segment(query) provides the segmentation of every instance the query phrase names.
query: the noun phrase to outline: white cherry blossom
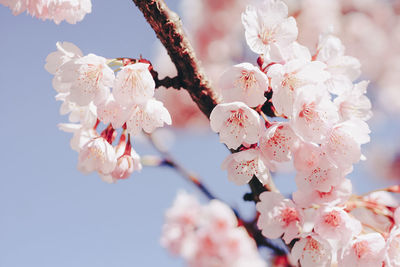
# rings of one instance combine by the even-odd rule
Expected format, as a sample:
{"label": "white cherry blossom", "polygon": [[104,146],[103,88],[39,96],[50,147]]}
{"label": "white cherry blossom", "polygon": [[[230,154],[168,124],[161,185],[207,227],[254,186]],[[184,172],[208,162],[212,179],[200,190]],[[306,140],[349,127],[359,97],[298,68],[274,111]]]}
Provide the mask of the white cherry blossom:
{"label": "white cherry blossom", "polygon": [[344,250],[342,254],[338,258],[338,266],[341,267],[353,266],[356,267],[373,267],[382,266],[384,258],[385,248],[385,241],[383,236],[375,232],[356,237]]}
{"label": "white cherry blossom", "polygon": [[71,83],[70,93],[69,97],[70,101],[75,102],[79,105],[83,106],[87,105],[93,100],[95,104],[100,103],[107,99],[110,92],[110,88],[113,84],[114,78],[115,78],[113,70],[107,65],[107,59],[93,54],[88,55],[66,63],[59,68],[62,73],[62,82]]}
{"label": "white cherry blossom", "polygon": [[332,260],[332,249],[329,243],[320,237],[316,234],[310,234],[300,238],[294,245],[291,252],[291,259],[295,262],[300,262],[301,266],[314,267],[330,267]]}
{"label": "white cherry blossom", "polygon": [[337,107],[342,120],[347,120],[355,118],[358,118],[365,121],[372,117],[371,107],[371,103],[366,95],[366,91],[369,83],[369,81],[361,81],[353,86],[352,89],[348,90],[344,92],[334,99],[334,103]]}
{"label": "white cherry blossom", "polygon": [[116,129],[121,128],[126,121],[127,121],[129,114],[127,110],[125,109],[114,99],[112,94],[110,94],[110,95],[107,99],[107,100],[97,105],[97,109],[98,117],[104,124],[108,124],[111,123],[114,129]]}
{"label": "white cherry blossom", "polygon": [[79,153],[78,164],[78,169],[85,174],[95,171],[97,171],[101,174],[108,174],[112,172],[117,164],[117,160],[115,151],[113,147],[102,137],[96,137],[85,144],[82,148]]}
{"label": "white cherry blossom", "polygon": [[118,73],[115,80],[113,90],[113,94],[117,102],[123,106],[129,107],[135,104],[144,104],[154,96],[155,84],[154,80],[149,70],[149,64],[139,62],[134,64],[128,65],[123,67]]}
{"label": "white cherry blossom", "polygon": [[246,104],[251,107],[255,107],[262,104],[267,100],[264,96],[264,92],[268,89],[268,79],[266,75],[258,69],[259,68],[249,63],[242,63],[233,66],[224,72],[221,77],[219,83],[220,88],[224,103],[225,102],[229,102],[240,101]]}
{"label": "white cherry blossom", "polygon": [[354,119],[335,125],[329,132],[325,141],[322,145],[322,149],[326,152],[329,158],[340,168],[344,168],[350,166],[355,163],[359,161],[361,156],[361,144],[369,143],[369,135],[370,131],[368,125],[363,121],[359,119]]}
{"label": "white cherry blossom", "polygon": [[270,58],[271,50],[275,50],[279,51],[279,47],[284,47],[289,45],[296,40],[298,32],[295,19],[292,17],[287,18],[288,14],[288,7],[281,1],[269,0],[265,0],[258,6],[248,6],[242,16],[242,20],[245,30],[246,41],[252,51],[259,54],[263,54]]}
{"label": "white cherry blossom", "polygon": [[242,185],[248,183],[254,175],[259,179],[262,184],[266,184],[270,178],[270,174],[268,168],[272,166],[265,162],[261,156],[259,149],[248,149],[232,154],[228,155],[226,159],[222,162],[222,169],[226,169],[228,172],[228,179],[238,185]]}
{"label": "white cherry blossom", "polygon": [[131,108],[130,112],[130,116],[126,123],[128,132],[134,136],[138,135],[142,129],[147,133],[151,133],[157,128],[162,127],[166,124],[171,125],[171,117],[168,111],[164,106],[163,103],[155,99],[150,99],[143,105],[136,105]]}
{"label": "white cherry blossom", "polygon": [[331,102],[330,97],[323,86],[306,86],[301,88],[293,106],[292,127],[298,135],[308,141],[319,143],[325,138],[327,133],[330,129],[339,119],[339,117],[336,106]]}
{"label": "white cherry blossom", "polygon": [[213,110],[210,115],[210,124],[213,131],[220,134],[220,141],[228,146],[228,148],[235,149],[244,143],[251,144],[257,143],[259,139],[261,127],[261,120],[257,112],[250,108],[242,102],[231,102],[233,103],[218,104]]}
{"label": "white cherry blossom", "polygon": [[330,34],[324,34],[320,36],[317,52],[317,56],[316,59],[323,62],[327,65],[326,71],[327,71],[331,74],[331,78],[327,82],[328,90],[332,93],[337,94],[341,94],[352,86],[352,81],[356,80],[360,76],[361,70],[361,65],[359,61],[355,58],[350,56],[344,56],[345,49],[340,39]]}
{"label": "white cherry blossom", "polygon": [[318,61],[309,62],[303,59],[298,59],[287,62],[283,65],[277,64],[272,65],[268,70],[267,74],[271,81],[271,86],[273,90],[272,102],[278,113],[291,117],[293,105],[297,94],[298,89],[304,86],[312,84],[316,85],[325,82],[330,76],[328,72],[324,71],[326,65]]}
{"label": "white cherry blossom", "polygon": [[283,197],[280,193],[272,192],[264,192],[259,195],[260,201],[256,205],[257,210],[260,214],[257,225],[261,229],[264,236],[271,239],[278,238],[283,235],[283,240],[288,244],[296,237],[299,235],[300,226],[302,221],[302,216],[301,212],[292,201]]}
{"label": "white cherry blossom", "polygon": [[58,126],[61,131],[73,133],[73,136],[70,142],[70,145],[72,149],[78,152],[91,140],[97,137],[98,137],[98,135],[96,131],[92,128],[86,128],[79,124],[65,123],[60,123]]}

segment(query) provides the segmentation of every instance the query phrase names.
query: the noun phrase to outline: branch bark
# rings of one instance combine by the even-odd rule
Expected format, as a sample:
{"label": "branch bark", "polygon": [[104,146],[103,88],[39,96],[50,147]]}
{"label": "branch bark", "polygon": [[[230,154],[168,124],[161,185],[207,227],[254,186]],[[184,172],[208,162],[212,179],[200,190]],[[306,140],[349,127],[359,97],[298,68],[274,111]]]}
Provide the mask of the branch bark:
{"label": "branch bark", "polygon": [[163,0],[132,0],[141,11],[148,22],[167,51],[172,61],[175,65],[177,70],[179,79],[182,83],[182,87],[186,89],[195,103],[199,106],[200,110],[208,117],[217,103],[217,97],[215,93],[212,89],[209,82],[196,59],[194,51],[188,39],[184,33],[180,19],[178,15],[169,9]]}

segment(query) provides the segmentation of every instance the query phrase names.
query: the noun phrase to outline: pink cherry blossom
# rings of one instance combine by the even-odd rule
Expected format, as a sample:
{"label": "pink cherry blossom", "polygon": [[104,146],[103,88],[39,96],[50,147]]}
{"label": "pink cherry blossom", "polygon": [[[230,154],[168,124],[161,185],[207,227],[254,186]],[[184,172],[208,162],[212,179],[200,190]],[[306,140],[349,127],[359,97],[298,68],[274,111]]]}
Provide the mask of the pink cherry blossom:
{"label": "pink cherry blossom", "polygon": [[338,167],[345,167],[350,166],[354,163],[359,162],[361,155],[361,150],[360,145],[369,142],[369,135],[370,131],[368,125],[363,121],[359,119],[354,119],[335,125],[330,131],[327,135],[327,137],[322,145],[322,148]]}
{"label": "pink cherry blossom", "polygon": [[163,227],[161,238],[161,244],[175,254],[180,254],[186,258],[194,254],[194,247],[196,239],[195,230],[199,221],[201,220],[201,215],[202,207],[195,197],[184,192],[180,192],[177,196],[171,208],[168,209],[165,213],[165,223]]}
{"label": "pink cherry blossom", "polygon": [[261,156],[259,149],[249,149],[228,155],[222,164],[222,169],[226,169],[228,172],[228,179],[238,185],[242,185],[248,183],[254,175],[259,179],[262,184],[266,184],[270,178],[270,174],[268,168],[272,168]]}
{"label": "pink cherry blossom", "polygon": [[330,267],[332,259],[332,251],[331,247],[328,242],[324,240],[315,234],[311,234],[301,237],[294,245],[291,252],[291,259],[295,262],[300,262],[301,266],[314,267],[318,267],[323,266]]}
{"label": "pink cherry blossom", "polygon": [[323,192],[331,192],[332,187],[336,186],[343,180],[346,173],[344,170],[337,167],[332,163],[328,160],[327,156],[321,155],[318,160],[318,163],[311,169],[298,172],[295,178],[296,184],[300,190],[306,190],[310,188]]}
{"label": "pink cherry blossom", "polygon": [[0,4],[7,6],[11,9],[14,15],[18,15],[26,10],[28,14],[44,20],[48,19],[52,20],[57,24],[64,20],[65,20],[69,23],[74,24],[77,22],[82,20],[86,14],[91,13],[91,9],[92,5],[90,0],[0,0]]}
{"label": "pink cherry blossom", "polygon": [[116,155],[114,149],[103,137],[98,137],[91,140],[83,146],[79,153],[78,164],[78,169],[85,174],[95,171],[97,171],[101,174],[108,174],[112,172],[117,164],[117,160]]}
{"label": "pink cherry blossom", "polygon": [[334,207],[321,207],[318,211],[315,221],[314,231],[320,236],[325,239],[329,239],[339,241],[340,246],[347,245],[353,237],[357,235],[361,232],[362,228],[361,223],[357,220],[353,218],[346,212],[342,208]]}
{"label": "pink cherry blossom", "polygon": [[337,107],[342,120],[347,120],[357,118],[365,121],[372,117],[371,107],[371,103],[366,94],[366,90],[369,83],[368,81],[362,81],[356,84],[355,84],[353,88],[344,92],[334,99],[334,103]]}
{"label": "pink cherry blossom", "polygon": [[256,205],[257,210],[260,214],[257,225],[261,229],[264,236],[272,239],[277,238],[283,235],[283,238],[287,244],[291,242],[291,240],[298,236],[302,219],[302,214],[291,200],[284,198],[280,193],[272,192],[264,192],[259,195],[260,201]]}
{"label": "pink cherry blossom", "polygon": [[113,178],[120,179],[125,179],[129,177],[134,171],[139,171],[142,169],[142,165],[140,161],[140,156],[132,149],[130,154],[125,154],[121,156],[117,159],[117,163],[115,169],[113,170],[111,174]]}
{"label": "pink cherry blossom", "polygon": [[151,133],[157,128],[164,126],[164,124],[171,125],[171,118],[168,110],[164,107],[162,102],[154,99],[150,99],[143,105],[136,105],[132,107],[130,113],[130,117],[126,123],[128,132],[134,136],[138,135],[142,129],[147,133]]}
{"label": "pink cherry blossom", "polygon": [[79,105],[83,106],[87,105],[93,100],[95,104],[105,101],[110,92],[110,88],[113,84],[114,78],[115,78],[113,70],[107,65],[107,59],[93,54],[88,55],[66,63],[59,68],[62,73],[62,82],[71,83],[70,93],[69,97],[70,101],[75,102]]}
{"label": "pink cherry blossom", "polygon": [[269,57],[271,49],[275,49],[279,50],[279,47],[284,47],[290,44],[296,40],[298,32],[295,19],[292,17],[287,18],[288,14],[288,7],[281,1],[269,0],[265,0],[258,6],[248,6],[242,16],[242,22],[244,26],[246,39],[248,45],[252,51],[259,54],[263,54]]}
{"label": "pink cherry blossom", "polygon": [[323,62],[327,65],[326,71],[327,71],[331,74],[331,78],[326,83],[329,91],[335,94],[340,94],[344,92],[352,87],[352,81],[356,80],[360,75],[361,71],[360,66],[361,68],[360,62],[356,58],[349,56],[344,56],[345,49],[340,39],[332,35],[328,34],[320,35],[316,59]]}
{"label": "pink cherry blossom", "polygon": [[320,160],[320,156],[323,155],[323,150],[322,152],[321,147],[315,144],[306,142],[299,142],[299,143],[295,150],[294,151],[293,156],[294,160],[293,163],[296,170],[301,171],[307,171],[315,168],[319,162]]}
{"label": "pink cherry blossom", "polygon": [[233,103],[218,104],[212,111],[210,117],[210,124],[213,131],[220,134],[220,141],[228,146],[228,148],[235,149],[244,143],[251,144],[257,143],[259,139],[261,127],[261,120],[257,112],[250,108],[242,102],[231,102]]}
{"label": "pink cherry blossom", "polygon": [[113,94],[117,102],[121,105],[126,107],[130,107],[134,104],[143,104],[154,96],[155,84],[154,80],[148,68],[150,64],[142,63],[136,63],[122,67],[121,71],[119,71],[115,80],[113,90]]}
{"label": "pink cherry blossom", "polygon": [[306,188],[306,187],[293,193],[293,199],[297,206],[304,208],[310,207],[315,204],[318,205],[327,205],[331,206],[344,204],[348,200],[351,195],[352,191],[352,185],[350,179],[344,179],[337,185],[331,187],[330,191],[326,192],[319,191],[314,189],[310,187]]}
{"label": "pink cherry blossom", "polygon": [[354,240],[345,248],[343,252],[338,258],[338,266],[341,267],[351,266],[358,267],[371,267],[382,266],[384,258],[385,248],[385,241],[381,234],[375,233],[370,233],[363,235],[359,236]]}
{"label": "pink cherry blossom", "polygon": [[122,127],[123,125],[127,120],[129,115],[126,109],[125,109],[114,99],[112,93],[107,99],[107,100],[97,105],[97,109],[98,117],[104,124],[108,124],[111,123],[113,127],[113,128],[117,129]]}
{"label": "pink cherry blossom", "polygon": [[400,227],[398,226],[394,227],[390,233],[389,237],[387,241],[386,249],[385,262],[385,266],[391,267],[395,267],[400,266]]}
{"label": "pink cherry blossom", "polygon": [[272,102],[278,113],[290,117],[292,114],[293,103],[297,94],[297,90],[302,87],[307,85],[314,84],[314,85],[325,82],[330,76],[324,69],[326,65],[318,61],[308,62],[303,59],[299,59],[290,61],[283,65],[279,64],[275,64],[270,67],[267,74],[271,81],[271,86],[273,90]]}
{"label": "pink cherry blossom", "polygon": [[308,141],[319,143],[324,139],[327,133],[333,125],[339,118],[336,106],[331,101],[329,96],[326,92],[324,87],[320,86],[306,86],[301,88],[297,97],[294,103],[293,110],[292,127],[297,134]]}
{"label": "pink cherry blossom", "polygon": [[291,158],[292,149],[293,151],[297,142],[298,138],[293,131],[288,123],[276,123],[269,127],[260,138],[260,149],[265,158],[273,160],[278,162],[289,161]]}
{"label": "pink cherry blossom", "polygon": [[239,101],[243,102],[249,106],[254,107],[262,104],[267,100],[264,96],[264,92],[268,89],[268,79],[266,75],[258,69],[259,68],[249,63],[241,63],[233,66],[223,73],[220,79],[219,83],[222,96],[224,102],[230,102]]}

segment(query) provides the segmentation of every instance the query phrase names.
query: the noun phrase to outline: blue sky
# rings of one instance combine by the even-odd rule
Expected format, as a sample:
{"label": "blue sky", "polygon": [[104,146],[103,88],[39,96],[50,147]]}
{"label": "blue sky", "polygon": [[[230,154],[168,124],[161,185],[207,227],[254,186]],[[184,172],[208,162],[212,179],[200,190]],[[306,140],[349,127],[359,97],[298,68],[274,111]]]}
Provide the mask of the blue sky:
{"label": "blue sky", "polygon": [[[164,209],[170,206],[177,191],[182,187],[190,192],[198,192],[170,170],[159,168],[146,168],[140,173],[125,181],[112,185],[102,182],[97,175],[83,175],[76,170],[77,154],[68,147],[71,135],[58,130],[57,124],[68,119],[58,114],[60,103],[54,100],[55,93],[51,85],[52,76],[44,70],[45,57],[54,50],[56,41],[70,41],[80,47],[84,54],[93,53],[109,58],[120,57],[137,57],[141,54],[146,58],[152,58],[156,40],[155,35],[131,1],[94,1],[92,14],[76,25],[65,24],[57,25],[49,21],[43,22],[24,14],[14,17],[8,8],[0,6],[0,56],[2,63],[0,74],[0,125],[1,154],[0,198],[0,267],[16,267],[25,266],[36,267],[139,266],[183,266],[182,261],[169,255],[159,244]],[[246,186],[238,187],[228,182],[225,173],[220,170],[220,164],[228,152],[214,134],[177,132],[177,140],[171,152],[187,167],[202,176],[215,194],[241,209],[247,216],[253,212],[253,207],[240,201],[241,197],[247,190]],[[364,190],[377,184],[369,179],[369,186],[365,185],[365,173],[354,174],[357,184],[364,184]],[[139,143],[135,147],[141,155],[155,153],[150,147]],[[286,177],[277,182],[288,193],[294,184]]]}

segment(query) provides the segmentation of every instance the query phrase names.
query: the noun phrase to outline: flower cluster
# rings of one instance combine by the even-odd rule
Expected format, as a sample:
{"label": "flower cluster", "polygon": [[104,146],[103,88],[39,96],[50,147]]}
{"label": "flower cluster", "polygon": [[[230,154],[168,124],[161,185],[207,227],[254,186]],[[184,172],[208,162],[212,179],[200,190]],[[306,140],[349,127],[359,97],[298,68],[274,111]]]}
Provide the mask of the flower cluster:
{"label": "flower cluster", "polygon": [[222,267],[265,267],[266,264],[259,254],[254,240],[250,238],[244,227],[238,226],[238,222],[232,210],[225,204],[217,200],[212,200],[206,205],[201,205],[196,198],[185,193],[179,193],[172,207],[166,213],[166,221],[164,225],[161,240],[162,245],[170,250],[171,253],[182,256],[187,262],[188,266],[195,267],[215,266]]}
{"label": "flower cluster", "polygon": [[[162,103],[154,98],[155,83],[150,71],[151,66],[147,60],[115,59],[110,60],[93,54],[83,55],[80,49],[71,43],[57,43],[57,51],[48,55],[45,67],[48,72],[54,75],[53,87],[59,93],[55,99],[63,101],[60,111],[61,114],[69,114],[70,123],[59,125],[62,130],[74,133],[71,142],[71,148],[79,152],[78,169],[84,173],[97,171],[105,182],[112,182],[129,177],[131,173],[142,168],[139,155],[132,149],[131,136],[138,136],[143,130],[147,133],[151,133],[157,128],[161,127],[165,124],[171,124],[171,118],[167,110]],[[113,146],[114,141],[118,135],[117,128],[123,128],[117,145]],[[100,133],[96,132],[100,122],[108,126]],[[118,67],[114,71],[111,67]]]}
{"label": "flower cluster", "polygon": [[[295,19],[288,16],[288,7],[280,0],[267,0],[256,6],[248,6],[242,16],[247,44],[251,50],[259,55],[257,65],[242,63],[229,68],[221,77],[219,85],[223,102],[215,107],[210,116],[211,129],[219,134],[221,143],[236,151],[225,160],[222,167],[228,170],[228,178],[237,184],[246,184],[255,175],[263,185],[270,182],[269,170],[275,171],[278,164],[292,160],[297,173],[295,179],[298,190],[293,193],[293,199],[289,199],[277,192],[265,192],[261,194],[257,209],[260,214],[258,225],[265,237],[272,238],[282,237],[288,245],[295,241],[291,255],[294,262],[299,261],[302,266],[331,266],[334,262],[340,266],[360,265],[379,266],[398,260],[398,230],[398,223],[395,219],[394,208],[381,208],[387,212],[383,215],[391,220],[388,230],[380,231],[365,222],[355,213],[350,212],[357,207],[371,210],[368,200],[351,196],[352,191],[351,182],[346,177],[353,170],[353,165],[362,158],[361,145],[369,142],[369,128],[366,122],[371,116],[371,104],[366,95],[367,81],[355,82],[360,76],[360,64],[357,59],[346,55],[344,46],[338,38],[330,34],[321,34],[314,54],[296,41],[298,33]],[[280,120],[270,121],[266,115],[271,112]]]}
{"label": "flower cluster", "polygon": [[86,14],[91,13],[91,0],[0,0],[0,4],[2,4],[10,8],[15,16],[25,11],[29,14],[40,19],[45,20],[53,20],[57,25],[64,20],[71,24],[74,24],[82,20]]}

